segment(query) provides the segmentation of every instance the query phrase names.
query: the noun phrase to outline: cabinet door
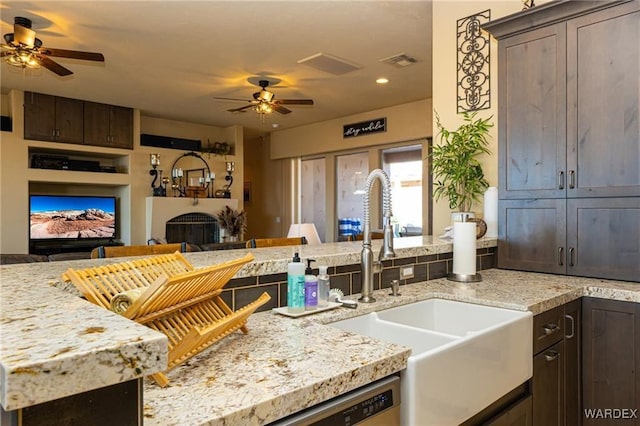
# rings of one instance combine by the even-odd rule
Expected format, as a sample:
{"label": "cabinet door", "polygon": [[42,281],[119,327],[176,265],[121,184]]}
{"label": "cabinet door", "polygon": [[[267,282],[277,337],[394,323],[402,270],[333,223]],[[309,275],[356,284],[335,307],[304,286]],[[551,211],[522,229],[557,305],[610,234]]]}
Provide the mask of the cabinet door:
{"label": "cabinet door", "polygon": [[503,413],[486,423],[486,426],[530,426],[533,424],[532,417],[533,413],[532,400],[532,396],[530,395],[506,410]]}
{"label": "cabinet door", "polygon": [[640,198],[636,197],[621,198],[571,199],[567,200],[567,252],[568,273],[576,275],[635,281],[640,281]]}
{"label": "cabinet door", "polygon": [[499,200],[499,207],[498,267],[502,268],[555,273],[565,273],[565,234],[566,230],[565,199],[544,199],[542,200]]}
{"label": "cabinet door", "polygon": [[90,102],[85,102],[84,109],[84,140],[86,144],[101,146],[109,146],[110,106],[105,104]]}
{"label": "cabinet door", "polygon": [[634,1],[567,21],[567,82],[567,122],[569,186],[567,192],[568,197],[631,196],[640,196],[640,50],[637,45],[640,34],[640,2]]}
{"label": "cabinet door", "polygon": [[564,335],[565,347],[564,367],[565,373],[565,388],[564,403],[565,425],[570,426],[579,426],[582,424],[581,383],[581,311],[582,301],[579,299],[564,305],[565,323],[565,337]]}
{"label": "cabinet door", "polygon": [[84,136],[84,108],[83,101],[67,98],[55,97],[55,104],[56,128],[56,136],[55,140],[59,142],[82,144]]}
{"label": "cabinet door", "polygon": [[[640,425],[640,419],[627,419],[615,418],[611,412],[608,418],[603,418],[606,409],[631,410],[640,409],[640,304],[634,303],[592,298],[584,298],[583,303],[583,399],[584,413],[583,424],[588,425]],[[592,418],[600,414],[600,418]]]}
{"label": "cabinet door", "polygon": [[111,106],[110,113],[110,126],[111,146],[122,148],[133,149],[133,110],[130,108],[115,106]]}
{"label": "cabinet door", "polygon": [[566,108],[566,82],[565,23],[560,23],[501,40],[498,57],[499,65],[499,164],[500,198],[565,198],[566,134],[565,126]]}
{"label": "cabinet door", "polygon": [[53,96],[30,92],[25,92],[24,103],[24,139],[35,140],[51,141],[55,140],[55,97]]}
{"label": "cabinet door", "polygon": [[543,426],[564,425],[564,395],[565,391],[564,386],[564,341],[560,341],[551,347],[536,355],[533,359],[533,374],[532,385],[533,407],[533,424]]}

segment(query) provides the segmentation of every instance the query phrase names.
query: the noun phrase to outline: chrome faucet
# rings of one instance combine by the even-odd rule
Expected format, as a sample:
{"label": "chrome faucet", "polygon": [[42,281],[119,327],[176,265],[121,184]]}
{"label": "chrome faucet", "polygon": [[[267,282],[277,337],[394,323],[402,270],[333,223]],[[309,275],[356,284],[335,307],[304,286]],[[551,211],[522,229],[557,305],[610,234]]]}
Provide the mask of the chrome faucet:
{"label": "chrome faucet", "polygon": [[[393,233],[391,225],[392,210],[391,207],[391,186],[389,178],[383,170],[379,169],[374,169],[367,178],[364,200],[363,248],[361,254],[361,273],[362,287],[360,301],[364,303],[376,302],[373,296],[373,279],[374,267],[381,271],[382,266],[381,261],[395,257],[395,253],[393,247]],[[370,195],[373,184],[376,178],[381,181],[383,193],[383,243],[379,255],[379,260],[374,263],[371,245],[371,232],[369,200]]]}

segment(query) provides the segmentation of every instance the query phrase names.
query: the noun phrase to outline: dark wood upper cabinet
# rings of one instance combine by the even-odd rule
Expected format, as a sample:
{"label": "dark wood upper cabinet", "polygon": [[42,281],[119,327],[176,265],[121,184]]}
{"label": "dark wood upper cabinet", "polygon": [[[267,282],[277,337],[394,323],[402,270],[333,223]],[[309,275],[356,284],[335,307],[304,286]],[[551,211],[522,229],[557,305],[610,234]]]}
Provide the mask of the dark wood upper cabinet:
{"label": "dark wood upper cabinet", "polygon": [[24,107],[24,139],[93,145],[98,146],[133,149],[133,110],[129,108],[29,92],[25,92]]}
{"label": "dark wood upper cabinet", "polygon": [[51,141],[82,144],[84,127],[83,116],[84,106],[82,101],[78,100],[30,92],[25,92],[24,105],[24,139]]}
{"label": "dark wood upper cabinet", "polygon": [[499,106],[499,236],[498,267],[635,281],[640,281],[640,214],[638,208],[640,193],[640,52],[637,48],[640,31],[640,0],[603,1],[554,1],[486,24],[485,28],[498,38]]}
{"label": "dark wood upper cabinet", "polygon": [[[640,425],[640,420],[636,410],[635,418],[630,416],[630,411],[624,412],[629,418],[621,419],[622,411],[616,413],[616,418],[611,411],[608,418],[603,418],[606,409],[637,410],[640,406],[640,304],[635,303],[592,298],[583,298],[583,337],[582,345],[583,375],[583,404],[585,416],[582,424],[589,425]],[[599,414],[600,418],[592,418]]]}
{"label": "dark wood upper cabinet", "polygon": [[567,197],[607,197],[640,196],[640,50],[637,45],[640,34],[640,2],[635,1],[573,19],[567,22],[567,136],[567,165],[569,181]]}
{"label": "dark wood upper cabinet", "polygon": [[84,140],[86,144],[111,147],[133,149],[133,112],[131,108],[122,107],[92,102],[85,102],[84,122],[85,126]]}
{"label": "dark wood upper cabinet", "polygon": [[565,85],[566,63],[566,49],[564,24],[557,24],[505,39],[500,43],[498,55],[500,75],[499,82],[500,101],[499,106],[499,189],[501,198],[554,198],[565,197],[566,186],[563,182],[566,164],[566,92]]}

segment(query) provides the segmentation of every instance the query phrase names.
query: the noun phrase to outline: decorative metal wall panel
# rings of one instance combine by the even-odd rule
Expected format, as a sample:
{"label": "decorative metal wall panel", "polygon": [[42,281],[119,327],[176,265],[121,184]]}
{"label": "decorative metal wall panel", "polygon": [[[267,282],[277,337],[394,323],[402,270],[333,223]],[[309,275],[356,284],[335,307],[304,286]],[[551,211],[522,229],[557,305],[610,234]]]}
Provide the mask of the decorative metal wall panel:
{"label": "decorative metal wall panel", "polygon": [[485,11],[457,20],[457,112],[473,111],[490,108],[490,45],[489,34],[481,30],[481,25],[490,21],[490,9]]}

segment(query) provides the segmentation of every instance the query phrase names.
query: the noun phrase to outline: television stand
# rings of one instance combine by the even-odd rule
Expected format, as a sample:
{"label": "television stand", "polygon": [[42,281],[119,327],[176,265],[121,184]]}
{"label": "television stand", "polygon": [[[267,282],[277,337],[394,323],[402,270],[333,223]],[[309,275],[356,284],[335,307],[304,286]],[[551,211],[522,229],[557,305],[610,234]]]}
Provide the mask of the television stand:
{"label": "television stand", "polygon": [[99,246],[122,246],[125,244],[120,241],[112,239],[93,239],[89,240],[72,240],[68,241],[62,240],[41,240],[31,240],[29,244],[29,254],[36,254],[47,255],[60,253],[81,252],[89,252]]}

